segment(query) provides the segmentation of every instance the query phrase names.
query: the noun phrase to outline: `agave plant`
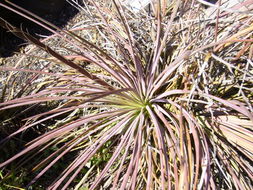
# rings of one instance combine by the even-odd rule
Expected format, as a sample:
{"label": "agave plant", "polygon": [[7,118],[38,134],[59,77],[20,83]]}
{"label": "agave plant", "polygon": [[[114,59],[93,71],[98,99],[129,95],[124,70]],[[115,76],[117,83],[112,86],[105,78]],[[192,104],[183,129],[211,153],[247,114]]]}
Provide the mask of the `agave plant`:
{"label": "agave plant", "polygon": [[[158,0],[151,4],[149,12],[134,13],[115,0],[111,2],[103,1],[96,2],[91,0],[82,9],[93,20],[89,26],[71,30],[62,30],[16,6],[13,10],[39,24],[54,33],[54,38],[58,38],[66,43],[60,49],[37,39],[1,20],[1,25],[6,27],[18,36],[26,39],[49,54],[46,56],[27,54],[27,56],[46,61],[48,65],[36,66],[37,69],[2,66],[0,70],[31,74],[35,79],[30,86],[29,94],[10,99],[6,98],[0,105],[1,114],[20,107],[24,109],[36,105],[47,105],[48,109],[24,119],[21,127],[1,140],[2,146],[7,142],[32,128],[43,125],[46,131],[26,144],[21,151],[11,156],[0,164],[3,172],[3,179],[7,177],[11,167],[18,169],[27,165],[31,168],[33,179],[27,184],[22,184],[26,188],[34,186],[40,178],[61,162],[68,163],[49,185],[47,189],[65,189],[69,187],[95,189],[253,189],[252,181],[253,177],[252,159],[253,155],[253,134],[252,93],[253,64],[251,60],[250,45],[252,48],[252,16],[240,17],[235,13],[231,13],[213,22],[208,19],[198,20],[199,12],[196,8],[201,6],[194,1],[176,1],[170,2]],[[247,24],[226,21],[227,18],[244,19]],[[239,54],[238,61],[233,62],[226,57]],[[238,29],[231,29],[235,23]],[[81,5],[72,0],[73,5]],[[71,156],[70,162],[65,160]],[[0,6],[9,7],[0,3]]]}

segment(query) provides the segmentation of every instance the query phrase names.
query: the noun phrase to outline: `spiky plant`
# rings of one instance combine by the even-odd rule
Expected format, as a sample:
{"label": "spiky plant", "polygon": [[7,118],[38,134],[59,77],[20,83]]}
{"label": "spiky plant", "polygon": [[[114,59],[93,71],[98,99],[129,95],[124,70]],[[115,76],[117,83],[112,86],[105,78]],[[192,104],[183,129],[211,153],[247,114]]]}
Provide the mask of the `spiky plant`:
{"label": "spiky plant", "polygon": [[[252,50],[252,17],[235,13],[223,14],[223,18],[218,16],[223,12],[217,13],[217,21],[200,17],[200,5],[194,1],[157,1],[152,3],[150,12],[134,13],[122,6],[119,1],[88,1],[84,9],[92,20],[91,24],[80,29],[80,35],[70,30],[62,30],[30,14],[31,19],[54,33],[54,37],[65,41],[61,48],[43,42],[1,20],[1,24],[17,35],[28,40],[48,53],[47,58],[37,54],[27,56],[46,61],[46,66],[36,65],[36,69],[1,67],[1,70],[25,72],[37,75],[31,86],[30,94],[0,103],[2,114],[19,107],[26,107],[32,105],[51,105],[48,110],[34,115],[22,121],[23,125],[13,133],[1,140],[2,144],[32,128],[43,125],[47,131],[25,145],[22,150],[0,164],[6,178],[11,166],[17,170],[23,166],[29,165],[34,176],[33,180],[23,186],[30,187],[59,163],[68,163],[47,188],[51,189],[66,189],[70,187],[96,189],[253,189],[252,182],[253,175],[252,160],[253,152],[252,77],[253,65],[251,60]],[[232,61],[229,57],[239,55],[238,61]],[[246,24],[229,21],[233,18],[238,21],[244,20]]]}

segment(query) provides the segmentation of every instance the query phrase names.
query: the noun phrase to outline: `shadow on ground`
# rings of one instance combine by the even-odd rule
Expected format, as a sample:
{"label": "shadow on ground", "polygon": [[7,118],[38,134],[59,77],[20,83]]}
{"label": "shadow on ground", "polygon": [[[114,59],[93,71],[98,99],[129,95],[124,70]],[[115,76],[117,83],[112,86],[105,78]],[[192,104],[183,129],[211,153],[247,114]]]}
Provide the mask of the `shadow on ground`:
{"label": "shadow on ground", "polygon": [[[12,0],[12,2],[16,3],[22,7],[36,14],[59,27],[64,27],[71,18],[77,14],[78,10],[72,6],[64,0],[35,0],[37,1],[31,0]],[[50,33],[41,27],[14,13],[10,11],[5,8],[0,6],[0,18],[1,18],[14,25],[17,27],[22,27],[22,30],[27,31],[31,34],[38,37],[41,35],[50,35]],[[0,57],[8,57],[13,55],[13,53],[17,51],[27,43],[25,41],[11,34],[1,27],[0,28]]]}

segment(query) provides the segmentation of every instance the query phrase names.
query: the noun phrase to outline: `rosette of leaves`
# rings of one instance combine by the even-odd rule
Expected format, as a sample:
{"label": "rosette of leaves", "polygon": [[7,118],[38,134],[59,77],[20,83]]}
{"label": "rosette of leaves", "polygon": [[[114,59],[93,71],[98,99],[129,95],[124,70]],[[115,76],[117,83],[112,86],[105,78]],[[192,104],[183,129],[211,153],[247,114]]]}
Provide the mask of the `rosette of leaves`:
{"label": "rosette of leaves", "polygon": [[[29,18],[51,31],[69,45],[64,47],[69,54],[63,55],[52,46],[48,45],[1,20],[1,24],[17,35],[26,39],[48,53],[51,57],[45,59],[51,63],[46,68],[38,69],[1,67],[1,69],[36,74],[37,79],[33,84],[36,88],[30,94],[0,103],[2,112],[24,106],[54,104],[53,108],[25,119],[22,126],[2,140],[2,144],[38,125],[43,125],[47,130],[26,144],[21,151],[11,156],[0,164],[7,177],[10,165],[17,169],[29,163],[34,177],[25,187],[30,187],[60,163],[65,163],[64,167],[50,183],[47,189],[65,189],[69,187],[95,189],[227,189],[252,189],[253,124],[252,103],[252,66],[250,60],[247,67],[236,66],[221,59],[233,44],[242,47],[245,41],[233,40],[231,36],[226,36],[220,41],[211,37],[205,39],[205,28],[214,25],[204,25],[201,33],[195,33],[193,27],[185,25],[180,29],[181,19],[194,18],[194,10],[188,8],[188,2],[176,1],[168,3],[157,1],[151,5],[151,12],[137,15],[140,20],[145,17],[145,23],[137,22],[137,24],[130,20],[137,16],[127,10],[116,0],[109,3],[90,1],[85,5],[90,7],[89,12],[93,11],[93,17],[99,24],[95,28],[101,37],[99,42],[81,36],[70,30],[62,30],[31,14]],[[26,15],[30,12],[23,13],[16,7],[19,13]],[[80,59],[78,63],[72,57]],[[240,29],[248,29],[243,25]],[[142,29],[145,24],[146,30]],[[216,47],[215,51],[211,48]]]}

